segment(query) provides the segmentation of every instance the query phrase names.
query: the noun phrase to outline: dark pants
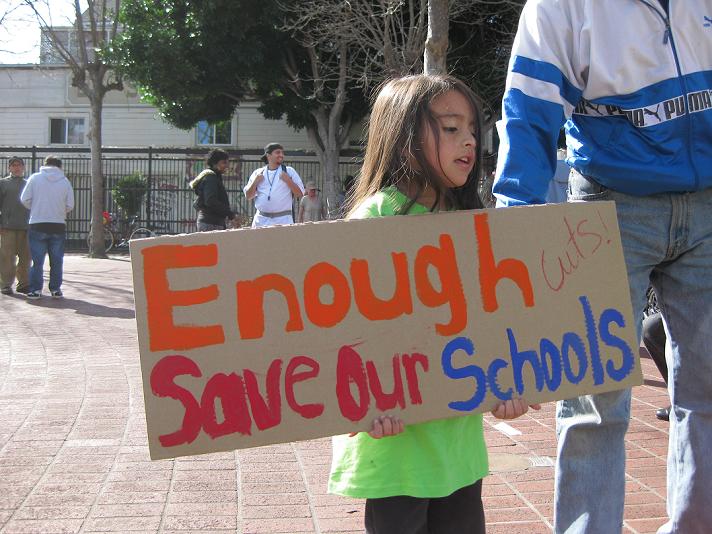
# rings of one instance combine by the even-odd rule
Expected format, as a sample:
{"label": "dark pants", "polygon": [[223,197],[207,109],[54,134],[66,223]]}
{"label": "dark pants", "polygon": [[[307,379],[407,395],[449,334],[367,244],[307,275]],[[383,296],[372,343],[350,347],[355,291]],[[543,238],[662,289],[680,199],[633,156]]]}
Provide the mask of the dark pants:
{"label": "dark pants", "polygon": [[440,498],[421,498],[402,496],[366,500],[365,525],[367,534],[485,534],[485,519],[481,496],[482,480],[474,484],[460,489],[448,496]]}
{"label": "dark pants", "polygon": [[203,232],[219,230],[225,230],[226,228],[225,224],[219,225],[197,221],[196,225],[199,232]]}
{"label": "dark pants", "polygon": [[644,318],[642,326],[642,340],[645,347],[656,365],[666,384],[668,381],[668,369],[665,354],[666,334],[664,329],[662,317],[660,312],[656,312]]}

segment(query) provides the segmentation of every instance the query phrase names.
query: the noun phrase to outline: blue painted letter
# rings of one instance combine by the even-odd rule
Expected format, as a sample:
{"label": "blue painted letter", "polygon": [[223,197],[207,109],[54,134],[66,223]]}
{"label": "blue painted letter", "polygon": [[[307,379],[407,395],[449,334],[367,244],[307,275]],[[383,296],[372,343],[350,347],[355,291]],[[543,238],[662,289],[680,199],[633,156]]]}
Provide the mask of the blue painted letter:
{"label": "blue painted letter", "polygon": [[460,368],[454,368],[452,365],[452,355],[460,349],[470,356],[474,356],[474,345],[470,339],[463,337],[458,337],[449,342],[444,348],[442,354],[441,362],[443,370],[446,376],[453,379],[470,378],[474,378],[476,385],[476,389],[474,394],[468,401],[454,401],[447,404],[451,409],[459,411],[470,411],[476,408],[481,404],[485,397],[486,389],[486,377],[484,371],[479,367],[475,365],[470,365]]}

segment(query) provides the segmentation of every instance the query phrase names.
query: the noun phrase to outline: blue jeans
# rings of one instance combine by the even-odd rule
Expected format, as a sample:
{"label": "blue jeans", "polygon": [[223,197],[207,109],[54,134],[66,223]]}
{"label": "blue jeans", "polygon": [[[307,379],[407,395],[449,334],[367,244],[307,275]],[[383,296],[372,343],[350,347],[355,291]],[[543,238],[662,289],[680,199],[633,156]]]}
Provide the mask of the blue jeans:
{"label": "blue jeans", "polygon": [[[656,292],[672,348],[668,363],[669,373],[668,381],[672,407],[667,468],[667,509],[669,520],[657,533],[709,533],[712,523],[712,457],[708,452],[712,444],[712,260],[712,189],[693,193],[675,193],[636,197],[612,191],[576,173],[571,174],[568,201],[615,200],[631,291],[632,304],[639,336],[647,286],[652,282]],[[555,499],[555,532],[617,534],[622,528],[625,485],[625,454],[624,439],[630,414],[631,391],[625,390],[562,401],[557,405],[558,446]]]}
{"label": "blue jeans", "polygon": [[41,292],[43,285],[43,271],[45,256],[49,254],[50,272],[49,287],[50,291],[56,291],[61,288],[63,275],[63,262],[65,239],[65,234],[47,233],[29,229],[29,238],[30,250],[32,258],[32,265],[30,271],[30,291],[34,291]]}

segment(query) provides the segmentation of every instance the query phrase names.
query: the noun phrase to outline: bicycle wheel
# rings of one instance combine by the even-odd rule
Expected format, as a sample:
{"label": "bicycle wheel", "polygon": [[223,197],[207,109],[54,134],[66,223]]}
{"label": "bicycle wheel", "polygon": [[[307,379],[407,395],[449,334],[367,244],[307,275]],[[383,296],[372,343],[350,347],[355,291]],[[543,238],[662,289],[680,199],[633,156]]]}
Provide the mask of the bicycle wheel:
{"label": "bicycle wheel", "polygon": [[129,238],[129,241],[136,239],[141,239],[153,237],[157,235],[152,231],[145,227],[139,227],[132,231]]}
{"label": "bicycle wheel", "polygon": [[[109,252],[114,244],[114,236],[112,232],[108,229],[104,227],[104,252]],[[91,249],[92,232],[90,231],[87,237],[87,245],[88,249]]]}

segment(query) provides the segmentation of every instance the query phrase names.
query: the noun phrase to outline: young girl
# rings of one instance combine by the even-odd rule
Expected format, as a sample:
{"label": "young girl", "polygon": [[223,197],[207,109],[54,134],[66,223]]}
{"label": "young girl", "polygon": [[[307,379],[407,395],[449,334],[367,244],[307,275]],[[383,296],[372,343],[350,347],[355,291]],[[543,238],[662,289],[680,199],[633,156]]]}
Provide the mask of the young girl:
{"label": "young girl", "polygon": [[[401,419],[386,414],[374,420],[371,432],[333,437],[333,456],[329,487],[331,493],[366,499],[365,528],[369,534],[474,534],[486,532],[481,496],[481,479],[489,472],[481,416],[477,414],[404,426]],[[418,75],[392,80],[381,89],[372,108],[364,164],[351,198],[348,218],[364,218],[482,207],[477,193],[480,159],[481,114],[476,97],[464,83],[452,77]],[[511,419],[527,412],[527,403],[520,398],[498,405],[492,413],[499,418]]]}

